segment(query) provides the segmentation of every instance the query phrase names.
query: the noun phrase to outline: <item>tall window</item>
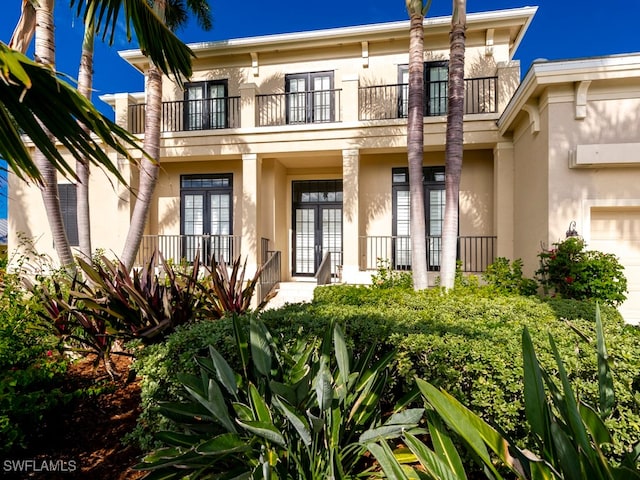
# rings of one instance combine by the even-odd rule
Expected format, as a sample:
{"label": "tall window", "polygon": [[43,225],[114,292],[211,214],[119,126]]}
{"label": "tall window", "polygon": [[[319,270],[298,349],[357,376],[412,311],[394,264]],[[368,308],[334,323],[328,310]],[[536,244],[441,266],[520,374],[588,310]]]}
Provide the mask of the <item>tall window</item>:
{"label": "tall window", "polygon": [[285,80],[287,124],[321,123],[334,121],[334,108],[333,72],[318,72],[314,73],[291,74],[286,76]]}
{"label": "tall window", "polygon": [[[438,61],[436,62],[425,62],[424,67],[424,89],[425,95],[424,116],[435,116],[446,115],[447,111],[448,91],[448,61]],[[399,82],[401,85],[401,93],[399,101],[399,117],[408,117],[408,88],[409,78],[408,65],[401,65],[399,68]]]}
{"label": "tall window", "polygon": [[[427,237],[427,262],[430,270],[439,270],[441,254],[441,239],[444,217],[445,201],[444,178],[445,172],[443,166],[423,167],[423,175],[425,210]],[[410,198],[408,168],[393,168],[392,173],[393,210],[394,260],[393,258],[394,267],[400,269],[411,269],[410,214]]]}
{"label": "tall window", "polygon": [[185,89],[184,98],[185,102],[184,117],[185,130],[201,130],[227,128],[228,124],[228,105],[227,84],[227,80],[218,80],[214,81],[189,83],[185,85]]}
{"label": "tall window", "polygon": [[181,232],[184,236],[183,255],[187,261],[193,261],[197,252],[201,259],[231,260],[233,256],[232,219],[232,196],[233,190],[231,174],[211,174],[209,175],[182,175],[181,180]]}
{"label": "tall window", "polygon": [[76,184],[58,184],[58,192],[63,221],[68,241],[71,246],[79,246],[77,216],[77,201]]}

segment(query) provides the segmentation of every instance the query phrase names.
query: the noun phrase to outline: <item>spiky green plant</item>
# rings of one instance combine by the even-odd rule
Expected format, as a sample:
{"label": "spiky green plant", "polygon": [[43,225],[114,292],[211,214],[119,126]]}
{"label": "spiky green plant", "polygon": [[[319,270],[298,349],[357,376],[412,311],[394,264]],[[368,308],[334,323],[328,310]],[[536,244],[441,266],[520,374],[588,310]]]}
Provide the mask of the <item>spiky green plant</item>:
{"label": "spiky green plant", "polygon": [[330,327],[322,342],[314,340],[297,342],[293,345],[284,345],[273,339],[263,324],[251,317],[248,336],[237,316],[233,321],[241,371],[234,372],[221,355],[211,346],[209,358],[199,358],[200,376],[182,376],[181,380],[192,401],[188,403],[167,403],[160,405],[162,413],[177,422],[180,431],[162,432],[157,436],[168,446],[148,455],[137,468],[150,471],[147,478],[181,478],[187,474],[191,478],[260,478],[337,479],[352,478],[368,468],[362,456],[366,449],[359,439],[363,436],[393,438],[405,430],[415,429],[424,409],[414,409],[396,413],[382,425],[380,400],[387,381],[387,368],[392,356],[376,359],[373,348],[356,361],[348,351],[342,331],[337,325]]}
{"label": "spiky green plant", "polygon": [[[223,259],[219,262],[212,260],[211,268],[205,267],[206,274],[203,280],[203,293],[206,300],[208,315],[213,318],[220,318],[228,314],[241,314],[248,313],[251,309],[251,305],[263,268],[262,266],[258,267],[252,278],[245,281],[247,266],[247,259],[243,264],[239,255],[228,265]],[[276,292],[271,292],[255,307],[256,312],[262,310],[270,299],[274,296]]]}

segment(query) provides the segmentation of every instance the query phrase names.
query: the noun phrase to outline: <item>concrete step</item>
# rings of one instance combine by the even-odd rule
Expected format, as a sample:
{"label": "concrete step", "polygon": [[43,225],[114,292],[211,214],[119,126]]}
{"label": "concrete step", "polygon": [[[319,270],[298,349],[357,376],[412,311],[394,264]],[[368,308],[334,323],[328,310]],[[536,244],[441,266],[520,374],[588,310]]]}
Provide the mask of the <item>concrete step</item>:
{"label": "concrete step", "polygon": [[307,281],[280,282],[276,297],[272,298],[266,308],[269,309],[279,308],[287,304],[296,303],[311,302],[313,298],[313,292],[317,285],[315,279]]}

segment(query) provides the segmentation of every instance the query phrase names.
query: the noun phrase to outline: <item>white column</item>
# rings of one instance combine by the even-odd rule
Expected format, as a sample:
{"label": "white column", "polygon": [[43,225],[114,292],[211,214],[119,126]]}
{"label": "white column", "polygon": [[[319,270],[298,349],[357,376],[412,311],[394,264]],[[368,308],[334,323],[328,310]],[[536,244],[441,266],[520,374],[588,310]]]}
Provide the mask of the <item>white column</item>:
{"label": "white column", "polygon": [[358,149],[346,149],[342,151],[343,157],[343,247],[343,269],[342,273],[344,281],[348,283],[359,283],[358,278],[360,273],[359,262],[359,244],[360,240],[359,223],[359,166],[360,158]]}
{"label": "white column", "polygon": [[243,258],[247,258],[247,275],[252,276],[258,267],[260,258],[260,238],[261,234],[260,227],[260,210],[258,202],[260,201],[260,188],[262,169],[262,161],[257,154],[243,154],[242,159],[243,171],[242,175],[241,216],[241,250]]}

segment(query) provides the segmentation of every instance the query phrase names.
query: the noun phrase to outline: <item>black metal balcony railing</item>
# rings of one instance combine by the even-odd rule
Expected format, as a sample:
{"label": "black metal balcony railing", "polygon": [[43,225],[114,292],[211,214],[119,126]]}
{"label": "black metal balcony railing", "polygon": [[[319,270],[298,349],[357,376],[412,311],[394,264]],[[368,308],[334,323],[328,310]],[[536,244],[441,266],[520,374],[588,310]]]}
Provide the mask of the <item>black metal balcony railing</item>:
{"label": "black metal balcony railing", "polygon": [[[376,120],[406,118],[408,114],[408,84],[395,84],[393,85],[365,86],[359,88],[359,120]],[[497,88],[497,77],[465,78],[465,114],[493,113],[497,112],[498,93]],[[447,115],[447,81],[429,82],[428,87],[425,91],[425,116]]]}
{"label": "black metal balcony railing", "polygon": [[240,237],[231,235],[143,235],[136,261],[136,265],[144,265],[154,252],[160,252],[166,261],[177,263],[186,262],[191,264],[198,254],[201,263],[208,263],[212,260],[230,262],[240,254]]}
{"label": "black metal balcony railing", "polygon": [[[369,236],[360,238],[360,251],[362,256],[360,268],[364,270],[373,270],[377,268],[378,259],[388,260],[394,270],[411,270],[411,239],[407,236]],[[478,273],[486,271],[487,266],[494,262],[496,257],[496,236],[460,236],[458,240],[457,258],[462,262],[462,271],[470,273]],[[434,271],[439,270],[442,249],[440,236],[429,236],[427,240],[427,262],[429,270]]]}
{"label": "black metal balcony railing", "polygon": [[257,126],[277,126],[295,124],[327,123],[340,121],[339,115],[340,109],[340,89],[331,90],[281,93],[257,95],[256,100]]}
{"label": "black metal balcony railing", "polygon": [[[170,132],[240,128],[240,97],[223,97],[206,99],[163,102],[161,116],[161,132]],[[135,134],[144,133],[145,125],[145,114],[146,104],[138,104],[129,106],[129,121],[130,131]]]}

